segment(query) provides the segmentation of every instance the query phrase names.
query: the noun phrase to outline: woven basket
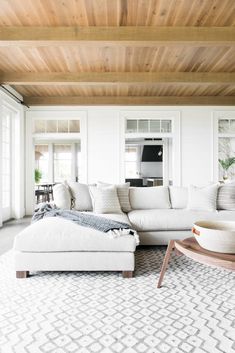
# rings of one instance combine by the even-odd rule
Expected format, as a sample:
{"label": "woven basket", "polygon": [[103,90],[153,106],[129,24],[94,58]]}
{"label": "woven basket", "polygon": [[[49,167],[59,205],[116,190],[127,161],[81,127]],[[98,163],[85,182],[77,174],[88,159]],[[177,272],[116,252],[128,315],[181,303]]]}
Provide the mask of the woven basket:
{"label": "woven basket", "polygon": [[194,235],[200,246],[207,250],[217,252],[224,253],[228,253],[235,254],[235,222],[217,221],[213,222],[207,221],[197,221],[193,226],[192,231]]}

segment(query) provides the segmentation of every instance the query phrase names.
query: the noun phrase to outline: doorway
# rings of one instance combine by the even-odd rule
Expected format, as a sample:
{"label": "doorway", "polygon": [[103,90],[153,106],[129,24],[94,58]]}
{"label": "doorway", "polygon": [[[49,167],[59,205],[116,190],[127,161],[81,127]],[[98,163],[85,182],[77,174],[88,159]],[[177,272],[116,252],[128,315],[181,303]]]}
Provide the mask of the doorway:
{"label": "doorway", "polygon": [[136,186],[149,186],[168,185],[181,186],[181,145],[180,112],[176,111],[140,111],[123,111],[121,114],[121,123],[124,138],[121,146],[122,150],[121,167],[121,180],[129,180],[131,185]]}
{"label": "doorway", "polygon": [[172,142],[170,138],[129,138],[125,140],[125,181],[130,183],[131,186],[141,187],[145,186],[145,187],[165,185],[172,185]]}
{"label": "doorway", "polygon": [[64,182],[66,180],[78,181],[80,176],[81,166],[81,150],[79,141],[74,142],[68,141],[55,141],[51,142],[38,141],[34,143],[35,149],[34,153],[35,157],[35,168],[34,172],[35,186],[35,203],[45,202],[53,201],[53,186],[58,183]]}

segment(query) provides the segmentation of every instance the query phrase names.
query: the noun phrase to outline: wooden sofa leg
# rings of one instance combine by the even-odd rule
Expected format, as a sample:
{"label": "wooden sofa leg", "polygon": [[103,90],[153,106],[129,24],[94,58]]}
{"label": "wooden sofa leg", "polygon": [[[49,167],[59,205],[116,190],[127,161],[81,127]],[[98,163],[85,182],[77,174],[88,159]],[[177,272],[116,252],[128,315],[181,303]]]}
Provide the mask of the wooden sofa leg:
{"label": "wooden sofa leg", "polygon": [[134,272],[132,271],[122,271],[122,274],[123,278],[132,278],[134,274]]}
{"label": "wooden sofa leg", "polygon": [[29,271],[16,271],[16,278],[20,278],[18,279],[23,278],[27,278],[29,275]]}

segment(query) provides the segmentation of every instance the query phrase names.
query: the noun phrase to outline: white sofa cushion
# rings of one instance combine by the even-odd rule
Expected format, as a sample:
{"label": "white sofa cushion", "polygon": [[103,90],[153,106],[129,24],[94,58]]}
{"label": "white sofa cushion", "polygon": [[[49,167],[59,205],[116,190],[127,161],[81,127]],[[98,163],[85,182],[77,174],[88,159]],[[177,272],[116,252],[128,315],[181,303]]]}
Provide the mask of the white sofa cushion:
{"label": "white sofa cushion", "polygon": [[[135,250],[136,244],[134,236],[129,235],[112,238],[107,234],[93,229],[80,226],[73,222],[62,218],[48,217],[32,224],[19,233],[15,238],[14,249],[18,251],[31,252],[54,252],[77,251],[95,251],[131,252]],[[123,222],[128,223],[126,216],[117,218]]]}
{"label": "white sofa cushion", "polygon": [[118,197],[116,187],[112,186],[100,186],[102,185],[95,187],[90,187],[90,192],[92,197],[93,209],[94,212],[99,214],[118,213],[122,213],[121,208]]}
{"label": "white sofa cushion", "polygon": [[219,187],[218,191],[217,202],[217,209],[226,210],[235,210],[235,182],[228,182],[230,183],[223,184]]}
{"label": "white sofa cushion", "polygon": [[[123,212],[127,212],[131,211],[131,207],[129,197],[129,192],[130,184],[128,181],[127,183],[121,184],[114,184],[114,185],[117,189],[117,193],[120,205]],[[112,184],[101,182],[100,181],[96,184],[99,186],[105,185],[106,186],[111,186]]]}
{"label": "white sofa cushion", "polygon": [[83,183],[69,181],[68,183],[71,193],[72,196],[74,200],[74,204],[73,208],[76,210],[81,211],[92,211],[92,201],[90,195],[89,188],[87,184],[81,184]]}
{"label": "white sofa cushion", "polygon": [[154,231],[181,230],[188,230],[192,228],[194,222],[201,220],[221,220],[234,221],[235,217],[235,211],[217,211],[213,212],[209,211],[193,211],[185,209],[166,209],[164,210],[157,209],[153,210],[135,210],[128,213],[128,216],[131,223],[132,227],[138,231]]}
{"label": "white sofa cushion", "polygon": [[131,207],[133,210],[158,209],[166,209],[171,208],[171,206],[169,198],[169,192],[168,187],[162,186],[159,186],[155,187],[136,187],[130,188],[130,201]]}
{"label": "white sofa cushion", "polygon": [[183,209],[187,207],[188,197],[188,189],[187,187],[183,187],[171,186],[169,188],[170,195],[171,205],[173,209]]}
{"label": "white sofa cushion", "polygon": [[53,188],[53,196],[55,205],[59,208],[64,209],[70,209],[71,207],[71,195],[69,189],[65,184],[61,183],[62,184],[56,184]]}
{"label": "white sofa cushion", "polygon": [[217,202],[218,184],[211,184],[203,187],[199,187],[192,185],[190,185],[188,191],[188,201],[187,208],[190,210],[197,210],[214,211],[216,210]]}

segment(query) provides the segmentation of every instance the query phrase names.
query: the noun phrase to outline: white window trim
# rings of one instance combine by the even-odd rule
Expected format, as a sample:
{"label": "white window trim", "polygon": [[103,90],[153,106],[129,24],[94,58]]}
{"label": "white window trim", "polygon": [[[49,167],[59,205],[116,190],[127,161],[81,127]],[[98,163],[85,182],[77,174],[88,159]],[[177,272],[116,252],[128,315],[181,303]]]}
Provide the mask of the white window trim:
{"label": "white window trim", "polygon": [[[181,165],[181,118],[180,111],[152,111],[140,110],[136,111],[121,111],[119,116],[120,120],[120,158],[119,162],[120,168],[120,182],[125,182],[125,138],[132,138],[137,137],[139,138],[144,137],[159,138],[163,138],[172,137],[172,150],[173,148],[172,158],[173,162],[172,171],[173,186],[182,186]],[[125,133],[126,123],[126,119],[144,119],[149,120],[153,119],[166,120],[172,120],[172,133]]]}
{"label": "white window trim", "polygon": [[218,123],[219,119],[235,119],[235,110],[229,110],[231,111],[226,110],[228,111],[216,111],[212,112],[212,131],[213,135],[212,152],[212,169],[211,167],[212,173],[212,179],[214,182],[218,182],[219,178],[218,158],[219,158],[218,148],[219,138],[222,137],[235,137],[235,133],[231,134],[227,133],[219,133],[218,128]]}
{"label": "white window trim", "polygon": [[[24,168],[21,166],[24,165],[24,107],[17,102],[2,91],[0,91],[0,118],[3,113],[3,106],[7,107],[15,116],[12,122],[12,131],[14,131],[14,145],[12,146],[14,155],[14,164],[15,165],[11,164],[11,169],[13,178],[11,187],[12,189],[11,201],[12,203],[12,217],[18,219],[23,217],[25,213],[24,202]],[[0,163],[0,196],[2,193],[2,173],[1,160]],[[2,155],[2,127],[0,123],[0,155]],[[3,219],[2,216],[2,202],[0,197],[0,226],[2,226]]]}
{"label": "white window trim", "polygon": [[[45,109],[30,110],[26,112],[26,182],[26,214],[30,216],[33,212],[34,200],[34,148],[35,140],[37,143],[44,142],[49,139],[52,142],[62,140],[78,142],[77,141],[81,141],[81,160],[82,164],[81,177],[81,182],[87,183],[87,112],[83,110],[78,110],[62,109],[58,110],[53,108],[45,110]],[[50,133],[34,134],[33,131],[34,120],[69,120],[80,119],[80,133]]]}

